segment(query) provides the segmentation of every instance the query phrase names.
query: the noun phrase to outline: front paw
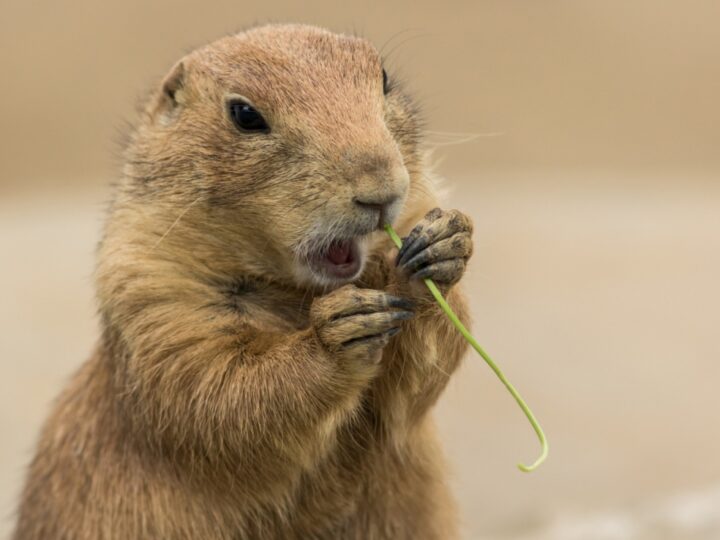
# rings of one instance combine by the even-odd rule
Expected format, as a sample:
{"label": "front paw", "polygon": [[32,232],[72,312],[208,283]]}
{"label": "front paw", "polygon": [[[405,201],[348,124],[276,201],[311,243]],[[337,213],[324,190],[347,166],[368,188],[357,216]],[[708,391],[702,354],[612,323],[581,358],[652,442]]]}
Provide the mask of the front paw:
{"label": "front paw", "polygon": [[401,324],[413,316],[411,301],[378,290],[357,288],[353,285],[347,285],[313,301],[310,314],[311,322],[322,345],[329,353],[353,362],[359,363],[361,368],[368,363],[375,363],[380,360],[382,350],[401,329]]}
{"label": "front paw", "polygon": [[436,207],[428,213],[403,241],[403,245],[396,258],[396,265],[413,280],[429,278],[441,286],[448,287],[458,282],[464,273],[467,263],[472,253],[472,222],[466,215],[456,210],[444,211]]}

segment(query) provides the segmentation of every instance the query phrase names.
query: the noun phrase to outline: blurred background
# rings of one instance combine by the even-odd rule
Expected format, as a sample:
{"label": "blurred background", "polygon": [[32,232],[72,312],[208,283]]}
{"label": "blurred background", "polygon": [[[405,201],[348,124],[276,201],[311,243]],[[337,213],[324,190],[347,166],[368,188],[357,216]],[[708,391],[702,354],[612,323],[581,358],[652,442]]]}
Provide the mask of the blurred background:
{"label": "blurred background", "polygon": [[530,476],[516,471],[515,462],[532,460],[539,449],[533,433],[519,409],[480,359],[470,353],[436,411],[462,515],[464,538],[531,540],[707,540],[720,538],[720,216],[720,3],[713,0],[560,1],[390,2],[206,2],[124,0],[120,2],[3,0],[0,9],[0,388],[0,538],[10,533],[17,494],[41,423],[61,386],[89,353],[97,336],[91,275],[109,184],[119,173],[116,142],[140,99],[185,51],[252,24],[273,21],[307,22],[369,37],[383,52],[390,75],[405,80],[425,108],[429,134],[450,190],[447,205],[468,212],[476,222],[476,254],[466,280],[474,314],[474,333],[529,401],[553,445],[548,463]]}

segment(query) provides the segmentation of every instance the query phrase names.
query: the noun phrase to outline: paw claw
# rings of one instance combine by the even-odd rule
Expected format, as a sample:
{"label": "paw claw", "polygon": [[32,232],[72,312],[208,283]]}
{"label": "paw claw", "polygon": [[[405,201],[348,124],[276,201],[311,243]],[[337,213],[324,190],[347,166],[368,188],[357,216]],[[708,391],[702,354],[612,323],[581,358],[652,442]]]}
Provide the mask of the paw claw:
{"label": "paw claw", "polygon": [[415,306],[415,302],[409,299],[395,296],[390,296],[388,300],[388,304],[390,307],[404,309],[402,310],[411,311]]}

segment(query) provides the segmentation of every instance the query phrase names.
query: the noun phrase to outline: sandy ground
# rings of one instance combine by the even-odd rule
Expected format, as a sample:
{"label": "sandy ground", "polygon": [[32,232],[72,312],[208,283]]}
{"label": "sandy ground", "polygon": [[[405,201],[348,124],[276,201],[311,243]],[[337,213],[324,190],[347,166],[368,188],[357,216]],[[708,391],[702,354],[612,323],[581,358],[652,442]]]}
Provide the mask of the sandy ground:
{"label": "sandy ground", "polygon": [[[477,221],[476,256],[466,280],[474,312],[474,332],[525,396],[548,433],[552,447],[549,462],[530,476],[516,471],[515,462],[532,460],[538,449],[531,429],[509,396],[480,360],[470,354],[436,411],[462,512],[465,537],[528,540],[611,540],[626,539],[707,540],[720,538],[720,429],[717,385],[720,378],[720,182],[704,180],[643,179],[626,183],[600,175],[581,190],[573,186],[572,175],[513,175],[459,179],[448,203],[469,212]],[[89,353],[96,335],[91,279],[94,246],[98,239],[105,193],[63,191],[0,196],[0,329],[0,515],[0,538],[9,533],[17,493],[43,417],[66,378]]]}

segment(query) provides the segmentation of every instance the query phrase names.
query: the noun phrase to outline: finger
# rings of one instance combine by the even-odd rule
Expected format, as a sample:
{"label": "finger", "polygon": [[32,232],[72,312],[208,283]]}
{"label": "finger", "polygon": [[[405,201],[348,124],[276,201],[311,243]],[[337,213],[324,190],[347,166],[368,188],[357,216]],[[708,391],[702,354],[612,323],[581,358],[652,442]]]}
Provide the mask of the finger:
{"label": "finger", "polygon": [[321,340],[331,348],[336,348],[349,341],[382,333],[393,327],[399,326],[401,322],[412,317],[414,313],[405,311],[385,312],[367,314],[353,315],[332,321],[321,327],[318,331]]}
{"label": "finger", "polygon": [[459,258],[468,259],[472,252],[472,240],[468,233],[459,233],[447,238],[439,241],[432,244],[401,265],[408,270],[415,271],[426,265],[444,260]]}
{"label": "finger", "polygon": [[354,314],[371,313],[396,308],[404,310],[411,310],[414,306],[411,300],[388,294],[383,291],[368,289],[361,289],[353,287],[344,287],[321,299],[315,307],[315,321],[323,323]]}
{"label": "finger", "polygon": [[389,311],[367,314],[353,315],[339,319],[327,325],[326,332],[332,332],[339,336],[342,342],[345,342],[357,338],[365,337],[384,332],[388,330],[392,327],[398,326],[404,321],[412,318],[414,314],[408,311]]}
{"label": "finger", "polygon": [[458,281],[464,272],[466,265],[465,259],[459,258],[441,261],[428,265],[414,273],[410,279],[421,279],[430,278],[434,281],[441,284],[453,284]]}
{"label": "finger", "polygon": [[436,207],[428,212],[423,218],[411,231],[407,237],[403,239],[403,244],[398,253],[396,260],[397,263],[403,255],[414,243],[421,233],[423,228],[443,215],[443,211],[439,208]]}
{"label": "finger", "polygon": [[338,302],[335,306],[336,308],[329,320],[333,320],[352,315],[361,314],[368,314],[382,311],[386,311],[391,308],[397,308],[405,310],[411,310],[414,306],[413,302],[409,299],[396,296],[380,291],[368,289],[358,289],[342,302]]}
{"label": "finger", "polygon": [[[393,336],[397,334],[401,331],[401,327],[394,327],[382,333],[371,336],[353,339],[347,342],[342,345],[342,350],[357,355],[365,355],[369,357],[388,344]],[[381,359],[378,356],[377,360]]]}
{"label": "finger", "polygon": [[408,249],[412,247],[419,236],[425,224],[421,222],[414,227],[408,235],[408,236],[402,239],[402,245],[397,254],[396,259],[396,265],[404,255]]}

